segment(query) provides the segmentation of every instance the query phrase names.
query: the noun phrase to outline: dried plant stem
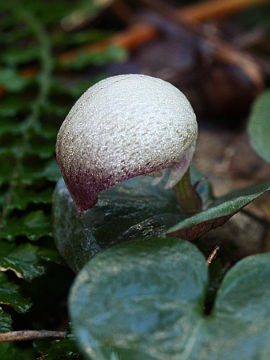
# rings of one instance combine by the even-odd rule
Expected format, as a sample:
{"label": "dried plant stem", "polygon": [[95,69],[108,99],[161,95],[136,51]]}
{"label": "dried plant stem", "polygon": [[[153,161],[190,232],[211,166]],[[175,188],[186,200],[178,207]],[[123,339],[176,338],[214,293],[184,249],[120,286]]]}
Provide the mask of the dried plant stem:
{"label": "dried plant stem", "polygon": [[178,12],[187,19],[195,21],[205,21],[218,18],[219,17],[223,17],[242,10],[268,2],[268,0],[210,0],[187,6]]}
{"label": "dried plant stem", "polygon": [[212,252],[209,256],[207,260],[207,266],[209,267],[214,259],[216,255],[219,250],[219,246],[216,246]]}
{"label": "dried plant stem", "polygon": [[[241,10],[260,4],[269,2],[267,0],[209,0],[202,3],[187,6],[175,11],[175,16],[190,22],[203,21],[214,19],[217,17],[222,16],[229,15]],[[159,32],[155,27],[149,24],[140,24],[131,26],[126,30],[113,36],[107,41],[103,41],[96,44],[84,47],[83,50],[87,52],[100,51],[111,45],[121,46],[127,49],[133,49],[157,37]],[[59,62],[67,62],[75,58],[78,54],[78,50],[65,52],[59,56]],[[36,65],[22,70],[21,72],[22,76],[29,77],[36,75],[40,70]],[[0,85],[0,96],[4,95],[6,92],[5,88]],[[158,7],[158,3],[154,1],[155,7]]]}
{"label": "dried plant stem", "polygon": [[18,331],[12,331],[8,332],[0,333],[0,343],[2,342],[15,341],[29,341],[43,339],[62,339],[66,337],[67,333],[68,332],[62,331],[56,331],[42,330],[38,331],[34,330],[22,330]]}
{"label": "dried plant stem", "polygon": [[[230,43],[223,40],[216,36],[213,36],[200,25],[196,20],[191,17],[186,17],[182,11],[175,11],[175,9],[164,2],[160,0],[155,0],[155,2],[148,0],[139,0],[148,5],[150,8],[166,17],[171,21],[181,26],[192,34],[195,41],[201,44],[207,57],[214,59],[223,64],[227,65],[234,66],[242,72],[253,85],[258,92],[263,88],[264,84],[261,70],[254,59],[246,53],[244,53],[231,45]],[[219,1],[215,1],[215,3],[219,3]]]}
{"label": "dried plant stem", "polygon": [[[128,50],[134,49],[140,45],[157,37],[159,31],[151,25],[143,24],[135,24],[128,28],[124,32],[117,33],[107,40],[91,45],[83,47],[83,51],[88,52],[102,51],[107,47],[111,45],[118,46],[122,47]],[[59,63],[66,63],[72,60],[78,56],[78,50],[73,50],[66,52],[62,53],[59,57]]]}

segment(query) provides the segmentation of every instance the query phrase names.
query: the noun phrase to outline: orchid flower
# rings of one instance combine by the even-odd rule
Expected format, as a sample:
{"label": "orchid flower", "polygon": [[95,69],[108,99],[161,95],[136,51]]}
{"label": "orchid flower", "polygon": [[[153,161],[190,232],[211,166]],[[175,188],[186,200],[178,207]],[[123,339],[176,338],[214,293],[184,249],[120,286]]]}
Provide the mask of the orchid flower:
{"label": "orchid flower", "polygon": [[165,188],[173,188],[187,171],[194,153],[197,136],[197,126],[196,117],[189,102],[182,92],[169,83],[160,79],[143,75],[131,74],[111,77],[101,81],[88,89],[78,100],[69,112],[58,133],[56,149],[57,159],[67,186],[75,203],[76,209],[80,213],[94,206],[100,192],[130,178],[141,175],[155,175],[159,181],[168,168],[170,172]]}

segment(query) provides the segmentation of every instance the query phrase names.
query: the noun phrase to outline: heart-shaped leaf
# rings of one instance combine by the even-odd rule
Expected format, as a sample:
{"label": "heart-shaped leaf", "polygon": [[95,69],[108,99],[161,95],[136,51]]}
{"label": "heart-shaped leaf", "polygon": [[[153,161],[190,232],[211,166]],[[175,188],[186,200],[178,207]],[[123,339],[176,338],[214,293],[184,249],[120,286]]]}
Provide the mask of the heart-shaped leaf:
{"label": "heart-shaped leaf", "polygon": [[98,202],[93,208],[87,211],[80,217],[77,213],[70,195],[65,185],[63,180],[59,180],[54,196],[54,204],[53,208],[54,224],[54,236],[58,250],[73,270],[77,271],[95,254],[101,249],[120,241],[138,237],[153,236],[159,236],[169,227],[176,223],[181,217],[180,210],[173,192],[165,190],[162,184],[155,186],[152,185],[152,178],[140,176],[126,181],[113,188],[108,189],[100,194]]}
{"label": "heart-shaped leaf", "polygon": [[97,255],[79,273],[72,288],[69,300],[69,307],[74,331],[81,349],[88,359],[108,359],[151,360],[156,359],[187,360],[270,359],[270,304],[269,300],[270,288],[270,254],[251,256],[241,261],[228,272],[218,292],[214,308],[209,316],[204,313],[204,305],[208,280],[208,273],[205,259],[196,247],[188,242],[173,238],[151,238],[135,240],[116,245]]}
{"label": "heart-shaped leaf", "polygon": [[[155,236],[160,236],[170,227],[183,217],[173,191],[164,189],[166,179],[154,186],[152,177],[146,176],[140,176],[124,182],[101,193],[95,207],[78,216],[71,197],[62,178],[58,183],[54,195],[53,204],[54,236],[58,250],[72,269],[76,272],[95,254],[100,250],[114,243],[138,237]],[[205,205],[213,198],[210,182],[202,180],[202,175],[193,165],[191,173],[193,184],[197,183],[197,189]]]}
{"label": "heart-shaped leaf", "polygon": [[210,203],[208,209],[200,213],[185,219],[181,212],[174,195],[173,190],[164,190],[164,183],[153,186],[151,177],[136,177],[105,191],[100,194],[98,203],[91,209],[83,213],[80,218],[77,214],[72,199],[62,179],[58,183],[54,195],[53,207],[54,235],[58,250],[72,269],[76,272],[95,254],[102,249],[120,241],[139,237],[162,236],[166,232],[187,239],[193,239],[224,223],[240,209],[269,189],[270,183],[248,188],[233,192],[214,201],[210,184],[206,181],[201,181],[202,175],[193,167],[192,172],[192,183],[199,181],[197,188],[205,206]]}
{"label": "heart-shaped leaf", "polygon": [[239,190],[230,193],[213,201],[210,205],[207,210],[201,212],[183,220],[169,229],[167,230],[167,234],[191,240],[193,240],[204,234],[212,229],[222,225],[232,217],[236,213],[244,207],[270,189],[270,182]]}
{"label": "heart-shaped leaf", "polygon": [[266,161],[270,163],[270,145],[269,141],[270,137],[270,91],[268,90],[258,97],[255,102],[253,106],[249,122],[248,130],[250,138],[251,144],[256,152]]}

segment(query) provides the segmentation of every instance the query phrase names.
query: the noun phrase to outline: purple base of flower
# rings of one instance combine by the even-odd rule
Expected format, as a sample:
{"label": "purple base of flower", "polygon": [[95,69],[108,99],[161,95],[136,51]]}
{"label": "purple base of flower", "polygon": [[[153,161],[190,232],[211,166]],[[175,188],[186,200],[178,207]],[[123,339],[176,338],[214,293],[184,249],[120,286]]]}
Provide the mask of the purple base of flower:
{"label": "purple base of flower", "polygon": [[109,176],[103,177],[101,173],[94,174],[90,171],[86,171],[82,169],[72,167],[66,172],[58,158],[59,165],[61,169],[64,180],[69,191],[74,201],[76,209],[79,214],[93,207],[97,203],[99,193],[124,181],[137,176],[144,175],[160,171],[169,167],[179,167],[179,164],[186,165],[186,162],[182,159],[176,164],[163,164],[157,167],[149,167],[149,164],[146,168],[136,169],[135,171],[118,174],[113,173]]}

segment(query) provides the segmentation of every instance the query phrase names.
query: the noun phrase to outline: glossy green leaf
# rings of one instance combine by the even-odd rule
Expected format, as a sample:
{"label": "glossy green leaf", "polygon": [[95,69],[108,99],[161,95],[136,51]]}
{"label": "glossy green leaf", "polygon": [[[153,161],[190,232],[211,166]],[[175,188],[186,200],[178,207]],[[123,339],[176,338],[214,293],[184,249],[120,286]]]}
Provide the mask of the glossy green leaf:
{"label": "glossy green leaf", "polygon": [[[269,183],[251,187],[233,192],[213,201],[212,188],[207,181],[199,182],[197,189],[203,200],[204,205],[208,205],[208,209],[185,219],[181,213],[172,190],[164,190],[164,183],[153,186],[151,177],[136,177],[100,194],[98,203],[79,217],[76,212],[70,195],[63,181],[60,180],[55,191],[53,211],[55,241],[59,251],[66,261],[74,271],[78,271],[96,252],[114,243],[138,237],[153,236],[161,236],[165,233],[188,239],[195,239],[214,228],[223,224],[233,215],[265,192],[270,189]],[[193,169],[192,174],[193,182],[203,177],[197,170]]]}
{"label": "glossy green leaf", "polygon": [[251,144],[256,152],[266,161],[270,163],[270,140],[269,142],[270,136],[270,91],[268,90],[261,95],[257,98],[253,106],[250,117],[248,130],[250,138]]}
{"label": "glossy green leaf", "polygon": [[39,341],[34,343],[34,347],[37,352],[47,360],[82,360],[82,356],[79,354],[74,336],[68,335],[65,339],[61,340],[49,341]]}
{"label": "glossy green leaf", "polygon": [[[98,202],[94,207],[83,214],[80,218],[75,209],[72,198],[65,185],[63,178],[59,180],[54,194],[53,205],[54,236],[58,250],[69,265],[76,273],[92,256],[102,249],[114,243],[142,236],[161,236],[166,229],[178,221],[182,216],[180,209],[175,197],[173,190],[164,190],[165,178],[160,184],[153,186],[152,182],[154,178],[142,176],[131,179],[120,184],[115,187],[100,193]],[[207,180],[203,180],[203,176],[195,166],[192,166],[191,173],[193,184],[198,183],[197,189],[205,205],[213,198],[211,184]]]}
{"label": "glossy green leaf", "polygon": [[0,333],[2,332],[6,332],[11,330],[12,328],[12,320],[10,314],[9,314],[2,309],[2,307],[0,307]]}
{"label": "glossy green leaf", "polygon": [[4,238],[8,240],[12,240],[19,236],[24,236],[28,237],[32,241],[37,240],[42,237],[47,235],[51,235],[51,226],[50,219],[40,210],[29,212],[28,214],[21,217],[16,216],[8,219],[4,222],[0,228],[0,238]]}
{"label": "glossy green leaf", "polygon": [[222,225],[231,217],[245,206],[256,199],[270,189],[270,182],[235,191],[228,194],[213,201],[206,210],[185,219],[167,230],[167,234],[191,240],[196,239],[210,230]]}
{"label": "glossy green leaf", "polygon": [[12,271],[18,278],[22,278],[27,280],[31,280],[43,274],[45,270],[44,266],[40,263],[38,255],[38,247],[34,246],[30,244],[22,244],[18,246],[12,243],[1,241],[0,244],[0,271]]}
{"label": "glossy green leaf", "polygon": [[19,286],[15,284],[8,280],[7,276],[3,273],[0,273],[0,305],[5,305],[11,307],[16,311],[19,313],[23,313],[27,312],[30,308],[31,304],[30,300],[27,299],[22,296],[19,290]]}
{"label": "glossy green leaf", "polygon": [[269,300],[270,290],[270,254],[251,256],[241,261],[228,272],[218,292],[215,305],[209,315],[204,315],[204,307],[208,276],[206,261],[196,247],[188,242],[173,238],[150,238],[135,240],[113,246],[91,259],[78,275],[73,285],[69,299],[69,306],[73,328],[80,347],[87,359],[107,359],[152,360],[156,359],[187,360],[270,359],[270,304]]}
{"label": "glossy green leaf", "polygon": [[77,213],[70,195],[62,179],[58,183],[54,194],[53,205],[54,236],[58,250],[72,269],[77,271],[96,253],[101,249],[119,241],[126,240],[142,236],[153,236],[160,235],[169,227],[178,221],[181,216],[179,208],[176,199],[172,190],[168,191],[164,189],[164,183],[153,186],[151,177],[144,177],[142,176],[131,179],[105,191],[100,193],[98,202],[93,208],[83,213],[80,218]]}

